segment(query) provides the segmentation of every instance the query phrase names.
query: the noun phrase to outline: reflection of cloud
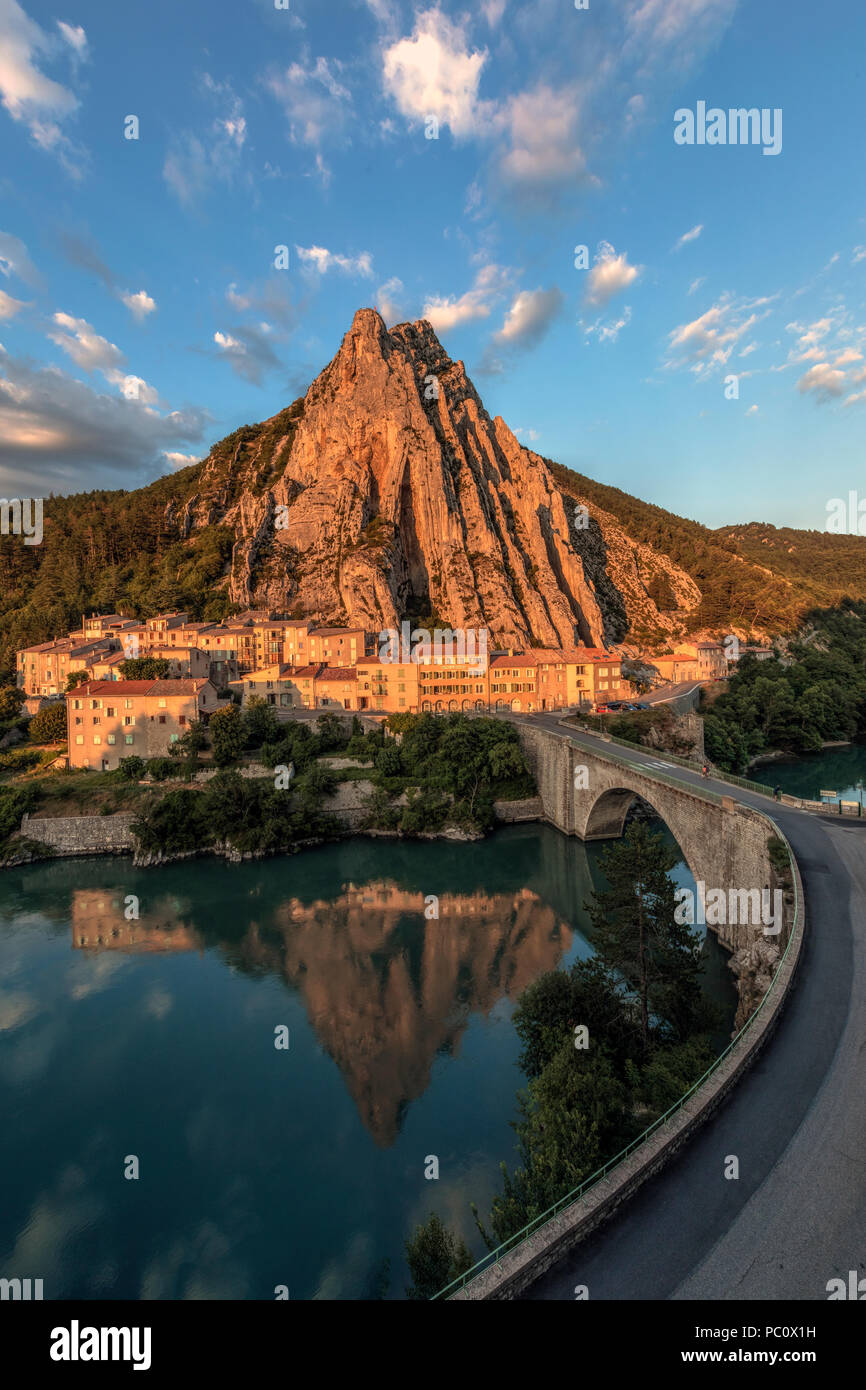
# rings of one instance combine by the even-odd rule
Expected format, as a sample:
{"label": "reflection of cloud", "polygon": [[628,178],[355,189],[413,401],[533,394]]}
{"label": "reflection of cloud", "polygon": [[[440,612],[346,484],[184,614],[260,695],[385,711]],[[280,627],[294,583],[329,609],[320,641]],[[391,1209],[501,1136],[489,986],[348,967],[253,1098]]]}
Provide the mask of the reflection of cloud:
{"label": "reflection of cloud", "polygon": [[100,954],[95,956],[78,956],[70,966],[69,975],[72,982],[69,994],[71,999],[78,1001],[109,988],[115,976],[127,963],[123,956],[112,954]]}
{"label": "reflection of cloud", "polygon": [[[44,1298],[49,1299],[63,1295],[64,1270],[63,1263],[71,1242],[84,1231],[91,1230],[105,1217],[106,1207],[86,1185],[86,1173],[81,1167],[69,1165],[62,1171],[51,1189],[40,1194],[33,1202],[27,1215],[20,1221],[20,1233],[5,1263],[8,1278],[20,1271],[20,1277],[42,1278],[44,1282]],[[95,1292],[91,1285],[87,1292]]]}
{"label": "reflection of cloud", "polygon": [[[371,1234],[365,1231],[358,1231],[350,1238],[347,1247],[325,1265],[317,1282],[316,1299],[334,1301],[350,1297],[368,1282],[372,1272],[375,1249]],[[289,1291],[291,1297],[291,1285]]]}
{"label": "reflection of cloud", "polygon": [[11,1032],[35,1016],[39,1010],[37,1002],[29,995],[23,992],[0,994],[0,1032]]}
{"label": "reflection of cloud", "polygon": [[148,994],[143,1002],[143,1009],[146,1014],[160,1020],[170,1012],[174,1005],[173,996],[158,987],[154,987]]}
{"label": "reflection of cloud", "polygon": [[151,1260],[143,1273],[139,1295],[139,1299],[230,1300],[242,1299],[250,1294],[251,1282],[248,1271],[231,1258],[233,1242],[212,1220],[204,1220],[194,1232],[178,1239],[165,1251]]}

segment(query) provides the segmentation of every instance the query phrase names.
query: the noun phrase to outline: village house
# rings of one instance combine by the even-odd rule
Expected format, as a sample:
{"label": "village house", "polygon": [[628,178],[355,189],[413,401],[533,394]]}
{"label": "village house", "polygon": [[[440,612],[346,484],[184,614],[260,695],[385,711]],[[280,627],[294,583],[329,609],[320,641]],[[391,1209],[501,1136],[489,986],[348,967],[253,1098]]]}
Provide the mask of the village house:
{"label": "village house", "polygon": [[69,768],[111,771],[118,767],[123,758],[135,755],[146,759],[165,755],[194,722],[207,719],[217,706],[217,693],[212,683],[204,679],[146,681],[89,681],[66,694]]}
{"label": "village house", "polygon": [[322,627],[309,630],[307,651],[309,663],[321,662],[336,667],[355,666],[367,653],[373,637],[362,628],[354,628]]}
{"label": "village house", "polygon": [[647,659],[658,671],[665,681],[676,683],[707,681],[726,678],[727,672],[727,663],[723,646],[717,643],[682,643],[675,653],[652,657]]}
{"label": "village house", "polygon": [[395,712],[417,712],[419,707],[419,665],[413,662],[382,662],[378,656],[366,656],[357,662],[357,709]]}
{"label": "village house", "polygon": [[91,662],[109,656],[117,647],[113,638],[84,639],[70,636],[20,650],[16,653],[16,678],[18,687],[29,696],[58,697],[65,693],[69,674],[87,670]]}

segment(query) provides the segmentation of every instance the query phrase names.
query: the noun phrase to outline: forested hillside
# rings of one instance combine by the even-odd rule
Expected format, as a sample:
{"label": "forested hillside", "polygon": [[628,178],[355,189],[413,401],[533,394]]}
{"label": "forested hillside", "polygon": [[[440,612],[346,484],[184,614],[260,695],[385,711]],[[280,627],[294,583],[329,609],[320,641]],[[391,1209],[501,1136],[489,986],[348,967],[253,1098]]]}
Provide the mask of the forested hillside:
{"label": "forested hillside", "polygon": [[744,627],[776,634],[792,632],[811,607],[834,605],[844,598],[866,598],[866,538],[809,531],[780,530],[758,523],[713,530],[552,462],[548,465],[565,494],[611,513],[632,538],[665,553],[697,583],[704,597],[687,622],[690,630]]}

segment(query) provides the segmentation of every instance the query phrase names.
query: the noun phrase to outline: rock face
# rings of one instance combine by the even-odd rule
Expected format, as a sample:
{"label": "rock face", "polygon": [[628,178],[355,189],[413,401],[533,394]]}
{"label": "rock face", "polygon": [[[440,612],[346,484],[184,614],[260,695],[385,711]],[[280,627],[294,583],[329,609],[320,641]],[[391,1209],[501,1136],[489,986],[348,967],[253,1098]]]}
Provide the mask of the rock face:
{"label": "rock face", "polygon": [[199,489],[178,521],[184,534],[212,524],[229,525],[235,536],[230,582],[233,601],[376,630],[395,627],[406,617],[434,616],[456,628],[490,627],[499,644],[602,645],[617,634],[610,630],[611,599],[601,572],[594,583],[580,554],[573,523],[544,460],[521,446],[502,419],[490,419],[461,362],[450,360],[427,321],[387,328],[375,310],[359,310],[335,358],[310,387],[305,398],[264,425],[241,430],[217,447],[203,467]]}

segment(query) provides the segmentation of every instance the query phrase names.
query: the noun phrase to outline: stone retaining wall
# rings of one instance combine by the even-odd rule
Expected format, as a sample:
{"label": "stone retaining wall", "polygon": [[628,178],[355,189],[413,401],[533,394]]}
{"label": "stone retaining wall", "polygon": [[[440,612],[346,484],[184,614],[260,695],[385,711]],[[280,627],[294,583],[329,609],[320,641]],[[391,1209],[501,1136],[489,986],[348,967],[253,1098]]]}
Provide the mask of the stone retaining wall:
{"label": "stone retaining wall", "polygon": [[133,852],[137,846],[131,827],[137,816],[129,814],[48,818],[34,818],[25,813],[21,826],[22,836],[51,847],[60,856],[88,855]]}

